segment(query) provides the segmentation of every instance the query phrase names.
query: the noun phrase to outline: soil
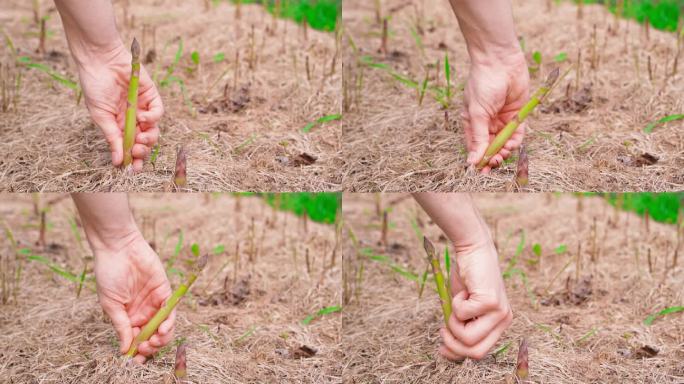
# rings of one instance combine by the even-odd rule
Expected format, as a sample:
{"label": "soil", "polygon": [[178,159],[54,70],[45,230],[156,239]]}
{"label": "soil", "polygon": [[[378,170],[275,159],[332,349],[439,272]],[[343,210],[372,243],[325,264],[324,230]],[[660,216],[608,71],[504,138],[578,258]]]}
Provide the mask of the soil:
{"label": "soil", "polygon": [[[334,33],[317,31],[284,19],[276,20],[260,5],[242,5],[240,19],[236,18],[236,6],[224,1],[207,12],[202,1],[148,0],[132,2],[116,1],[114,7],[123,41],[128,45],[135,35],[141,43],[146,60],[145,68],[162,79],[174,58],[181,37],[184,48],[182,57],[174,75],[184,81],[187,101],[176,84],[158,88],[165,104],[165,114],[161,122],[160,154],[154,166],[148,162],[141,174],[131,176],[111,167],[108,147],[100,131],[92,122],[82,101],[77,106],[75,93],[37,70],[21,68],[22,84],[17,105],[5,113],[0,112],[0,190],[16,192],[37,191],[162,191],[170,189],[177,145],[184,145],[188,153],[188,190],[219,191],[251,190],[268,191],[317,191],[338,190],[341,180],[334,164],[340,144],[339,122],[329,122],[304,133],[301,128],[325,115],[338,113],[341,65]],[[38,29],[33,22],[31,3],[9,0],[0,4],[0,20],[21,56],[30,56],[32,61],[42,63],[76,81],[77,73],[69,53],[60,18],[51,2],[43,2],[43,13],[49,16],[47,24],[46,54],[36,54]],[[17,73],[9,49],[1,49],[0,61],[13,75]],[[199,51],[200,70],[188,71],[193,65],[189,56],[191,51]],[[316,158],[310,162],[278,161],[300,156]],[[222,63],[214,63],[212,57],[221,51],[226,57]],[[239,51],[239,72],[235,80],[236,56]]]}
{"label": "soil", "polygon": [[[525,141],[528,145],[530,177],[526,191],[674,191],[684,189],[684,122],[679,121],[656,127],[651,134],[643,132],[648,123],[684,110],[684,77],[681,52],[677,72],[673,74],[677,40],[675,34],[645,28],[631,20],[617,20],[602,5],[587,5],[580,20],[573,2],[513,1],[513,10],[518,35],[524,42],[528,62],[533,67],[532,52],[542,53],[542,67],[531,75],[531,90],[536,89],[551,70],[560,65],[562,72],[572,67],[544,104],[529,118]],[[346,79],[343,83],[345,118],[343,125],[344,190],[359,192],[454,191],[514,191],[515,160],[487,176],[478,175],[467,169],[465,144],[459,119],[462,104],[462,88],[467,78],[469,62],[465,44],[448,1],[387,0],[382,2],[381,17],[389,17],[386,53],[381,52],[382,24],[376,21],[374,2],[344,0],[343,5],[343,23],[353,45],[346,39],[344,49]],[[421,84],[429,72],[429,84],[445,87],[443,64],[437,69],[434,64],[439,60],[443,63],[445,52],[449,53],[453,85],[457,89],[445,122],[445,110],[427,93],[422,106],[418,106],[418,92],[396,80],[385,71],[358,63],[366,56]],[[568,58],[558,65],[553,58],[564,51]],[[419,36],[423,49],[419,48],[414,32]],[[576,72],[579,51],[580,77]]]}
{"label": "soil", "polygon": [[[529,344],[530,381],[537,383],[684,383],[684,368],[681,363],[684,356],[684,318],[681,313],[660,317],[649,327],[643,323],[647,316],[669,306],[681,305],[684,300],[684,269],[680,259],[677,268],[671,268],[676,241],[676,226],[650,222],[646,232],[646,222],[635,214],[616,210],[600,197],[579,198],[569,194],[476,194],[475,202],[489,226],[499,253],[501,269],[506,272],[524,231],[526,243],[515,267],[524,271],[528,282],[526,288],[518,274],[504,280],[515,319],[495,348],[511,343],[509,349],[495,358],[492,354],[479,361],[451,362],[438,355],[439,329],[444,323],[433,281],[428,280],[421,299],[418,294],[418,284],[393,271],[387,264],[366,259],[360,290],[352,289],[361,263],[348,236],[343,241],[346,281],[352,287],[347,291],[343,325],[344,376],[347,383],[441,383],[507,383],[515,369],[519,341],[525,336]],[[345,222],[354,232],[361,247],[370,247],[375,254],[386,255],[398,266],[421,276],[426,267],[425,254],[411,224],[414,219],[440,251],[448,244],[443,234],[408,195],[384,194],[381,199],[382,208],[390,207],[387,247],[380,245],[380,223],[373,195],[345,194],[343,207]],[[592,263],[592,229],[596,222],[597,256]],[[531,248],[535,242],[541,245],[542,255],[538,264]],[[577,244],[581,246],[580,274],[576,274]],[[568,249],[558,255],[554,249],[564,244]],[[651,253],[651,272],[646,258]]]}
{"label": "soil", "polygon": [[[184,236],[184,247],[174,267],[182,271],[190,254],[189,245],[196,241],[205,252],[221,243],[226,247],[221,256],[211,255],[209,264],[178,308],[175,335],[177,339],[184,338],[188,346],[187,361],[189,380],[194,383],[261,383],[268,382],[341,383],[340,314],[326,314],[305,325],[301,321],[326,306],[338,305],[340,301],[340,259],[330,268],[335,242],[335,226],[305,221],[288,212],[274,212],[261,198],[226,195],[179,195],[140,194],[130,197],[137,223],[148,240],[154,243],[164,261],[172,255],[181,229]],[[76,298],[74,284],[53,273],[43,264],[28,262],[17,302],[0,306],[0,375],[6,383],[46,383],[171,382],[176,348],[172,346],[144,365],[122,368],[116,334],[99,306],[92,281],[83,289],[80,298]],[[68,222],[75,214],[75,207],[67,195],[41,195],[42,204],[57,199],[47,215],[46,251],[42,252],[33,244],[38,238],[38,219],[34,216],[31,196],[5,195],[0,200],[0,211],[20,242],[66,269],[80,274],[83,267],[82,255],[90,253],[86,243],[84,253],[80,252]],[[255,260],[249,263],[251,222],[254,218]],[[5,263],[10,254],[8,241],[2,241],[0,251]],[[235,274],[235,247],[239,242],[240,266]],[[176,287],[181,278],[170,273],[171,284]],[[306,268],[305,255],[310,254],[310,273]]]}

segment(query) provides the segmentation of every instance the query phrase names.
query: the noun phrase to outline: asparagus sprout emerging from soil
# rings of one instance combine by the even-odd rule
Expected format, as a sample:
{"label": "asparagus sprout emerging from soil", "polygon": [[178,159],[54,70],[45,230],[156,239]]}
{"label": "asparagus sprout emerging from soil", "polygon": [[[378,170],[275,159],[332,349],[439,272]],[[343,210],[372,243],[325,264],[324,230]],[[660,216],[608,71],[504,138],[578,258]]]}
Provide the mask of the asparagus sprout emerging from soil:
{"label": "asparagus sprout emerging from soil", "polygon": [[560,72],[559,68],[555,68],[548,76],[544,84],[533,94],[529,100],[512,120],[508,122],[506,126],[498,133],[487,149],[483,158],[477,166],[478,170],[484,168],[495,154],[497,154],[518,128],[535,108],[545,97],[548,94],[559,77]]}
{"label": "asparagus sprout emerging from soil", "polygon": [[520,343],[517,361],[515,376],[520,380],[526,380],[529,375],[528,350],[528,346],[527,341],[524,337]]}
{"label": "asparagus sprout emerging from soil", "polygon": [[128,90],[127,106],[125,118],[123,145],[124,154],[123,161],[123,166],[127,167],[132,164],[132,155],[131,151],[135,140],[136,128],[136,119],[138,100],[138,95],[140,68],[140,57],[141,49],[138,42],[134,37],[131,47],[132,60],[131,61],[131,75]]}
{"label": "asparagus sprout emerging from soil", "polygon": [[178,379],[182,382],[187,378],[187,365],[186,356],[187,346],[185,343],[181,343],[177,348],[176,355],[174,373],[175,378]]}
{"label": "asparagus sprout emerging from soil", "polygon": [[185,187],[187,183],[186,172],[187,158],[185,150],[183,146],[180,146],[177,151],[176,163],[174,177],[174,185],[179,188]]}
{"label": "asparagus sprout emerging from soil", "polygon": [[447,288],[447,284],[443,273],[441,267],[439,259],[436,255],[435,247],[426,236],[423,237],[424,243],[424,248],[426,252],[428,261],[432,267],[434,277],[437,287],[437,289],[441,302],[445,324],[448,326],[448,321],[451,315],[452,311],[450,292]]}
{"label": "asparagus sprout emerging from soil", "polygon": [[130,360],[137,354],[139,345],[143,342],[147,341],[153,335],[164,320],[166,320],[173,310],[195,281],[200,273],[206,265],[208,260],[208,255],[206,254],[196,260],[192,273],[190,272],[185,283],[181,284],[173,293],[164,306],[152,317],[133,341],[126,355],[126,361]]}
{"label": "asparagus sprout emerging from soil", "polygon": [[516,183],[518,187],[522,187],[527,186],[528,182],[528,177],[529,173],[528,166],[528,157],[526,149],[526,145],[522,144],[519,149],[519,156],[517,164],[516,179]]}

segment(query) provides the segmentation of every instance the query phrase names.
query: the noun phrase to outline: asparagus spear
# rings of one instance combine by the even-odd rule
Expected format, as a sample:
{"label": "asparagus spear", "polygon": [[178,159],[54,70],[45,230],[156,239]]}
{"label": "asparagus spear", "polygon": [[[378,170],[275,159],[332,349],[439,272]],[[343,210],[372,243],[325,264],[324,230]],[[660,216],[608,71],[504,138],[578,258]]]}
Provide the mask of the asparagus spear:
{"label": "asparagus spear", "polygon": [[174,185],[179,188],[186,187],[187,183],[186,171],[187,161],[187,157],[186,152],[182,144],[177,151],[176,163],[174,177]]}
{"label": "asparagus spear", "polygon": [[529,374],[528,350],[528,346],[526,338],[523,338],[520,342],[518,355],[517,364],[515,375],[518,379],[522,380],[526,380],[528,378]]}
{"label": "asparagus spear", "polygon": [[560,72],[559,68],[555,68],[548,76],[544,84],[532,95],[530,99],[517,114],[496,136],[487,149],[483,158],[477,166],[478,170],[483,168],[488,164],[492,157],[500,151],[520,125],[550,91],[557,80],[559,76]]}
{"label": "asparagus spear", "polygon": [[206,266],[209,256],[205,254],[198,259],[193,270],[189,275],[185,283],[180,285],[173,293],[164,306],[152,317],[133,341],[126,355],[127,360],[134,357],[137,353],[139,344],[148,340],[157,330],[163,321],[167,319],[180,300],[187,292],[192,284],[194,283],[202,269]]}
{"label": "asparagus spear", "polygon": [[445,324],[447,327],[449,318],[451,316],[452,310],[450,293],[447,288],[447,284],[444,276],[442,272],[439,260],[435,255],[436,254],[434,246],[425,235],[424,237],[424,248],[426,252],[428,260],[432,267],[433,273],[437,287],[437,289],[441,302]]}
{"label": "asparagus spear", "polygon": [[519,151],[519,156],[517,164],[516,179],[516,183],[518,187],[522,187],[527,186],[528,182],[529,169],[528,168],[528,157],[525,144],[521,144]]}
{"label": "asparagus spear", "polygon": [[175,365],[174,370],[174,374],[175,378],[180,380],[182,383],[187,377],[187,366],[186,353],[187,345],[184,343],[182,343],[177,347]]}
{"label": "asparagus spear", "polygon": [[136,128],[136,119],[138,100],[138,95],[140,68],[140,57],[141,49],[139,44],[134,37],[131,47],[132,60],[131,63],[131,75],[129,83],[126,114],[125,119],[123,147],[124,152],[123,165],[125,167],[129,166],[132,162],[132,155],[131,151],[135,140]]}

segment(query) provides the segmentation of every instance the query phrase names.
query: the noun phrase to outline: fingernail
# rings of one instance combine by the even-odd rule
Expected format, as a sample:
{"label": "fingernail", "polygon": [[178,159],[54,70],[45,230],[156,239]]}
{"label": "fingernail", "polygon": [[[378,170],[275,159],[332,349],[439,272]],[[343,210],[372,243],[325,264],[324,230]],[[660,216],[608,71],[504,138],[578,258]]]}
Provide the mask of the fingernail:
{"label": "fingernail", "polygon": [[468,155],[467,160],[468,163],[472,164],[474,162],[474,158],[475,154],[474,152],[470,152]]}

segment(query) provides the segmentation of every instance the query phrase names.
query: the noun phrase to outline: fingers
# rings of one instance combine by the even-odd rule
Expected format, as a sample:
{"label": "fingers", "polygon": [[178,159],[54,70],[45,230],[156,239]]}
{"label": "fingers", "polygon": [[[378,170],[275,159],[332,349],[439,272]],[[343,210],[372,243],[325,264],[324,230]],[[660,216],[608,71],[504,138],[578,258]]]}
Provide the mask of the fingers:
{"label": "fingers", "polygon": [[457,318],[459,320],[464,322],[477,317],[483,316],[489,312],[501,310],[503,309],[499,300],[492,296],[487,296],[472,294],[466,298],[465,295],[455,295],[451,303],[454,309],[454,314]]}
{"label": "fingers", "polygon": [[456,354],[450,350],[444,345],[440,345],[439,349],[438,350],[441,355],[450,360],[455,361],[461,361],[465,359],[465,357]]}
{"label": "fingers", "polygon": [[156,354],[159,350],[159,348],[152,345],[151,344],[149,340],[144,342],[143,342],[138,345],[138,354],[146,357],[150,357]]}
{"label": "fingers", "polygon": [[141,364],[145,363],[146,359],[146,358],[144,355],[138,354],[133,358],[133,362],[137,364]]}
{"label": "fingers", "polygon": [[470,133],[470,139],[468,142],[468,150],[469,152],[467,160],[468,164],[476,165],[484,156],[489,143],[489,125],[490,119],[485,111],[475,110],[471,109],[468,114],[469,115]]}
{"label": "fingers", "polygon": [[142,144],[134,144],[131,151],[133,158],[142,159],[140,160],[147,158],[149,155],[151,151],[150,147],[147,146]]}
{"label": "fingers", "polygon": [[457,339],[445,328],[440,329],[440,336],[441,336],[445,347],[451,351],[453,355],[469,357],[478,360],[484,358],[488,352],[496,343],[504,331],[508,326],[511,323],[507,321],[501,321],[495,328],[490,331],[482,341],[473,346],[468,346]]}
{"label": "fingers", "polygon": [[[163,105],[161,99],[158,94],[150,102],[149,104],[140,106],[137,112],[137,120],[139,123],[152,124],[156,124],[161,118],[164,112]],[[155,93],[156,93],[156,89],[153,89]]]}
{"label": "fingers", "polygon": [[171,313],[167,319],[162,322],[158,330],[159,334],[162,336],[171,335],[173,334],[173,330],[175,326],[176,310],[175,312],[175,308]]}
{"label": "fingers", "polygon": [[122,132],[117,123],[114,114],[100,119],[95,120],[95,122],[101,129],[110,148],[112,163],[115,167],[121,165],[123,158],[123,137]]}
{"label": "fingers", "polygon": [[134,336],[130,321],[124,307],[115,304],[110,306],[110,305],[103,304],[103,309],[110,318],[119,339],[120,349],[120,353],[126,353],[130,346]]}
{"label": "fingers", "polygon": [[142,131],[137,134],[136,139],[136,143],[144,145],[148,147],[153,147],[157,143],[159,136],[160,132],[158,127],[155,123],[155,125],[146,129],[141,127]]}
{"label": "fingers", "polygon": [[474,346],[486,338],[488,334],[510,315],[510,311],[506,312],[502,311],[498,311],[488,313],[471,321],[463,322],[459,320],[454,316],[449,317],[449,330],[453,336],[467,346]]}

